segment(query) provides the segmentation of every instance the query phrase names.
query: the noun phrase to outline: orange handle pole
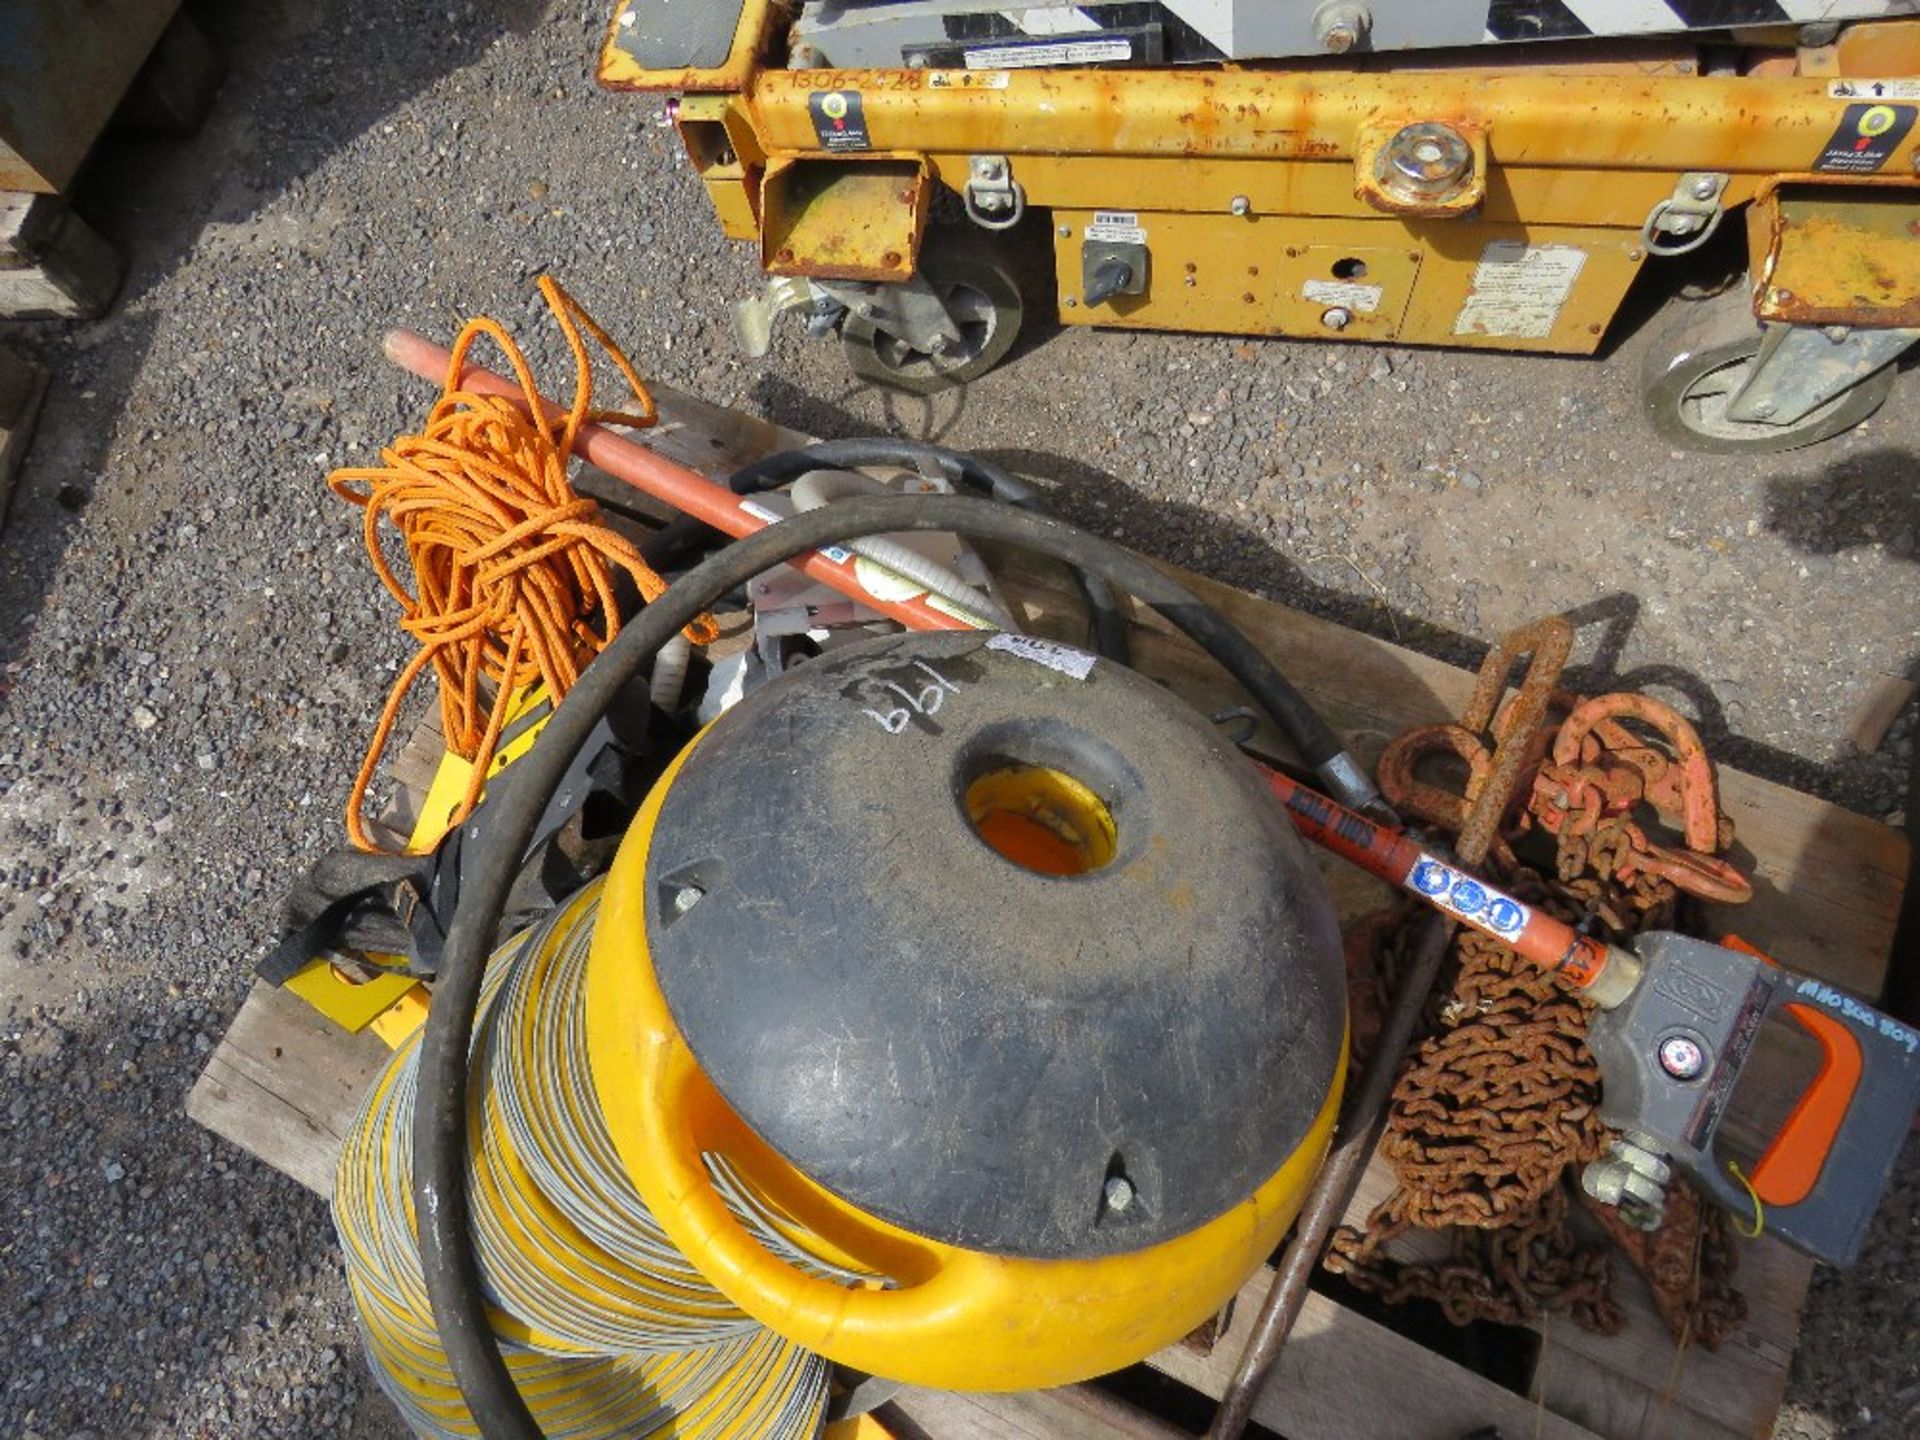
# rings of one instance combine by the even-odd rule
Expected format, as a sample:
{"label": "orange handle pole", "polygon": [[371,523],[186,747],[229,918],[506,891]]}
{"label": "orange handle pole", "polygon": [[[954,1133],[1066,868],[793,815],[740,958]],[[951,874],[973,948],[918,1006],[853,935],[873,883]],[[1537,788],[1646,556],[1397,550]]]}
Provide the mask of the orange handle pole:
{"label": "orange handle pole", "polygon": [[[737,539],[751,534],[771,523],[755,512],[749,501],[693,470],[655,453],[607,426],[590,422],[580,427],[573,449],[580,457],[617,478]],[[964,628],[961,621],[916,597],[894,602],[874,595],[859,580],[852,557],[840,561],[818,551],[794,563],[798,569],[858,603],[916,630]],[[386,335],[382,349],[389,362],[423,379],[443,384],[452,358],[449,350],[414,332],[399,328]],[[469,365],[462,371],[456,388],[527,403],[518,384],[484,368]],[[564,417],[564,408],[543,401],[548,418]]]}
{"label": "orange handle pole", "polygon": [[[1304,836],[1467,924],[1513,944],[1522,956],[1581,988],[1592,986],[1608,963],[1606,947],[1540,911],[1521,905],[1424,851],[1415,841],[1381,826],[1275,771],[1261,767],[1270,785]],[[738,539],[769,523],[730,490],[602,425],[587,423],[578,431],[574,452],[610,474]],[[959,628],[961,622],[918,597],[898,602],[879,599],[861,585],[852,562],[816,552],[795,564],[809,576],[916,631]],[[395,366],[435,383],[445,383],[452,353],[415,332],[398,328],[384,337],[383,352]],[[526,403],[526,396],[514,382],[482,367],[467,366],[456,388]],[[543,402],[550,419],[564,414],[560,407]]]}
{"label": "orange handle pole", "polygon": [[1304,837],[1467,925],[1511,945],[1522,958],[1553,973],[1575,988],[1591,988],[1610,962],[1606,945],[1536,908],[1527,906],[1427,850],[1407,835],[1387,829],[1277,771],[1261,765],[1263,776]]}

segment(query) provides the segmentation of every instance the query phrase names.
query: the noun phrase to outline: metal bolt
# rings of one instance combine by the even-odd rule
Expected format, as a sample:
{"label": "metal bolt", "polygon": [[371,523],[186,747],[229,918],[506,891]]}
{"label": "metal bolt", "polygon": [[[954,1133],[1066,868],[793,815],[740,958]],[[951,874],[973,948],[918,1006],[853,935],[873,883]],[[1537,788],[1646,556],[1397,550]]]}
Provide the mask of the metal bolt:
{"label": "metal bolt", "polygon": [[1851,336],[1851,328],[1845,325],[1836,324],[1824,327],[1822,334],[1831,342],[1837,344],[1845,342]]}
{"label": "metal bolt", "polygon": [[1679,215],[1669,215],[1661,226],[1667,232],[1677,235],[1688,235],[1699,229],[1701,222],[1697,217],[1681,214]]}
{"label": "metal bolt", "polygon": [[1764,419],[1774,414],[1777,408],[1776,402],[1768,400],[1760,400],[1751,407],[1752,413],[1756,416]]}
{"label": "metal bolt", "polygon": [[1706,1056],[1703,1047],[1691,1037],[1679,1033],[1667,1037],[1660,1042],[1657,1053],[1661,1067],[1669,1076],[1682,1081],[1690,1081],[1698,1077],[1706,1067]]}
{"label": "metal bolt", "polygon": [[870,318],[876,313],[874,305],[870,302],[861,302],[855,307],[858,314],[863,318]]}
{"label": "metal bolt", "polygon": [[1408,198],[1431,199],[1451,193],[1473,173],[1473,148],[1461,133],[1440,122],[1422,122],[1404,127],[1392,139],[1383,152],[1376,172],[1384,185]]}
{"label": "metal bolt", "polygon": [[1235,195],[1231,200],[1229,205],[1230,213],[1236,216],[1244,216],[1250,212],[1250,202],[1248,197],[1244,195]]}
{"label": "metal bolt", "polygon": [[1123,1212],[1130,1207],[1135,1197],[1135,1190],[1131,1183],[1123,1176],[1115,1176],[1106,1181],[1103,1190],[1103,1197],[1106,1207],[1111,1211],[1117,1213]]}
{"label": "metal bolt", "polygon": [[1321,320],[1323,325],[1335,331],[1344,330],[1351,322],[1353,317],[1351,311],[1345,307],[1335,306],[1324,311]]}
{"label": "metal bolt", "polygon": [[1344,54],[1359,45],[1370,29],[1371,19],[1369,11],[1363,4],[1331,3],[1320,6],[1314,17],[1317,38],[1323,49],[1330,53]]}
{"label": "metal bolt", "polygon": [[1690,188],[1690,192],[1693,198],[1703,201],[1713,199],[1718,192],[1718,183],[1710,177],[1702,177],[1695,180]]}
{"label": "metal bolt", "polygon": [[908,57],[906,62],[909,69],[922,69],[927,67],[928,61],[924,54],[915,54]]}
{"label": "metal bolt", "polygon": [[706,892],[697,885],[689,884],[681,887],[672,895],[671,908],[676,916],[685,915],[703,899]]}
{"label": "metal bolt", "polygon": [[1194,287],[1197,283],[1195,276],[1192,274],[1187,274],[1184,278],[1184,284],[1188,287]]}
{"label": "metal bolt", "polygon": [[1062,238],[1070,238],[1072,235],[1072,227],[1068,225],[1062,224],[1057,229],[1057,234]]}
{"label": "metal bolt", "polygon": [[1068,308],[1077,308],[1078,301],[1075,297],[1069,296],[1064,298],[1064,305]]}
{"label": "metal bolt", "polygon": [[996,159],[984,158],[974,162],[974,173],[978,178],[989,181],[996,181],[1002,178],[1004,174],[1004,167],[1002,162]]}

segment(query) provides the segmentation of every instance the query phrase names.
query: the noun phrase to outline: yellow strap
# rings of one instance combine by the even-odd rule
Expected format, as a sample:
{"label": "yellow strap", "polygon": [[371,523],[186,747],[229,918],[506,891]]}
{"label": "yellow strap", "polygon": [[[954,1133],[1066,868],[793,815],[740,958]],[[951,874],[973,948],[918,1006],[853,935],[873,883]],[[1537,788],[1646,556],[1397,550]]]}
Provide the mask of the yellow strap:
{"label": "yellow strap", "polygon": [[1753,1216],[1752,1229],[1748,1228],[1735,1219],[1733,1223],[1737,1233],[1748,1239],[1758,1239],[1765,1230],[1765,1207],[1752,1182],[1735,1161],[1727,1160],[1727,1169],[1746,1191],[1753,1206]]}

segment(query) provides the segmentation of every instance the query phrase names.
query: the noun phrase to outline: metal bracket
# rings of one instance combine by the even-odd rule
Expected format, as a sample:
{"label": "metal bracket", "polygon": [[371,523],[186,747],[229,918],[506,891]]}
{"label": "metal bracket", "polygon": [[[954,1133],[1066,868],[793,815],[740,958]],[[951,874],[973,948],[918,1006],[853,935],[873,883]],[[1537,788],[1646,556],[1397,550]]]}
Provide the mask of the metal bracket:
{"label": "metal bracket", "polygon": [[1671,196],[1658,201],[1651,209],[1642,227],[1642,241],[1648,253],[1655,255],[1681,255],[1700,248],[1717,230],[1724,216],[1723,195],[1731,177],[1723,172],[1687,172],[1680,177]]}
{"label": "metal bracket", "polygon": [[769,278],[761,294],[736,302],[731,313],[735,338],[742,352],[750,358],[763,358],[771,348],[773,323],[778,316],[791,311],[813,307],[816,302],[812,283],[804,277],[775,276]]}
{"label": "metal bracket", "polygon": [[1815,327],[1769,323],[1744,384],[1728,402],[1725,414],[1731,420],[1776,425],[1792,425],[1897,359],[1920,337],[1920,329],[1872,329],[1835,325]]}
{"label": "metal bracket", "polygon": [[928,353],[937,355],[962,342],[962,335],[941,298],[922,276],[916,275],[905,281],[889,283],[825,280],[814,280],[813,285],[877,327]]}
{"label": "metal bracket", "polygon": [[1005,155],[974,155],[970,161],[969,179],[962,196],[967,215],[976,224],[991,230],[1008,229],[1017,223],[1025,213],[1026,199],[1024,188],[1012,177],[1010,161]]}

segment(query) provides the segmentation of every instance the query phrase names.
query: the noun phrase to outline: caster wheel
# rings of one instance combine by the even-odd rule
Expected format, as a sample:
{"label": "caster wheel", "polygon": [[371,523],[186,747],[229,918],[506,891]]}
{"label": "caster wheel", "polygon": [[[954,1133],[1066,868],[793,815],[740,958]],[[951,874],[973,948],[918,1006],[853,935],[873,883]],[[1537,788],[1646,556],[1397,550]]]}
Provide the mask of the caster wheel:
{"label": "caster wheel", "polygon": [[962,339],[941,354],[923,350],[850,311],[842,323],[841,338],[850,368],[860,379],[908,393],[927,394],[970,382],[988,372],[1006,356],[1018,336],[1023,312],[1022,296],[1012,270],[996,251],[964,250],[929,244],[921,256],[921,274],[944,302]]}
{"label": "caster wheel", "polygon": [[1897,369],[1891,363],[1793,423],[1778,425],[1728,419],[1725,408],[1745,383],[1763,337],[1761,326],[1753,317],[1749,287],[1743,283],[1705,300],[1681,305],[1671,321],[1653,338],[1642,368],[1643,400],[1654,428],[1677,448],[1711,453],[1752,454],[1782,452],[1818,443],[1848,430],[1878,410],[1889,396]]}

